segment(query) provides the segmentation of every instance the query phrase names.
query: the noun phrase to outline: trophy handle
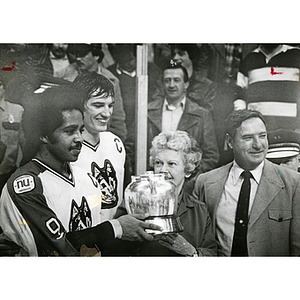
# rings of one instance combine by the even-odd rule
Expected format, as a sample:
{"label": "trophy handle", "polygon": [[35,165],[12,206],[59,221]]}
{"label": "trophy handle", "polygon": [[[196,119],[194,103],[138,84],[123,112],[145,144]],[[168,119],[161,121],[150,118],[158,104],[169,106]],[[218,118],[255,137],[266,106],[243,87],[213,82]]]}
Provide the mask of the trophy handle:
{"label": "trophy handle", "polygon": [[163,228],[163,231],[154,230],[150,229],[145,229],[146,232],[149,233],[156,235],[162,234],[169,233],[181,232],[184,229],[179,218],[179,217],[172,215],[173,216],[166,215],[168,216],[150,217],[148,217],[145,221],[146,223],[150,223],[155,224]]}

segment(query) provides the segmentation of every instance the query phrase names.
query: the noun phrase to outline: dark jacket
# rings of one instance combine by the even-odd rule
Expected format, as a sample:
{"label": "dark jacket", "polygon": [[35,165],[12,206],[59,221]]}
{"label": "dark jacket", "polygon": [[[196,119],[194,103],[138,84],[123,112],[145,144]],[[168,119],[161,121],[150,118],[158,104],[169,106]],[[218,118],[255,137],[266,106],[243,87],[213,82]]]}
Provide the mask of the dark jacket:
{"label": "dark jacket", "polygon": [[[184,111],[179,123],[177,130],[185,131],[194,138],[195,138],[199,146],[203,152],[202,160],[199,172],[200,173],[208,171],[216,167],[219,159],[219,152],[214,130],[214,126],[211,113],[207,110],[194,103],[187,98]],[[159,99],[148,104],[148,150],[150,149],[153,138],[162,131],[162,107],[164,102]]]}
{"label": "dark jacket", "polygon": [[204,108],[212,112],[214,108],[214,100],[216,96],[216,91],[213,82],[206,78],[202,76],[201,77],[201,73],[194,71],[190,79],[189,80],[189,85],[187,91],[187,97],[191,100],[199,105],[199,106]]}

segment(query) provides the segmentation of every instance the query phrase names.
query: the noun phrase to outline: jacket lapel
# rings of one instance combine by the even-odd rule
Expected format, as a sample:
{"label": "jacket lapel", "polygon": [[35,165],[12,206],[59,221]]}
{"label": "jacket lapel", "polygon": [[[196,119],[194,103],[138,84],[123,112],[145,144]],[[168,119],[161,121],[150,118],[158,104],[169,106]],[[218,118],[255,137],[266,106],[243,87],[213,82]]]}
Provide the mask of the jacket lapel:
{"label": "jacket lapel", "polygon": [[158,129],[160,133],[162,130],[162,108],[164,101],[165,100],[155,100],[157,101],[150,102],[148,106],[148,117],[149,121],[155,125]]}
{"label": "jacket lapel", "polygon": [[187,97],[185,108],[178,125],[177,130],[180,130],[185,131],[189,128],[195,126],[199,121],[200,114],[195,114],[195,111],[193,103]]}
{"label": "jacket lapel", "polygon": [[206,204],[210,212],[210,216],[215,216],[215,212],[221,197],[229,172],[230,168],[232,167],[232,163],[229,163],[222,168],[221,167],[216,175],[204,183],[204,187],[206,202]]}
{"label": "jacket lapel", "polygon": [[181,216],[183,214],[187,211],[187,207],[191,205],[192,203],[186,199],[185,194],[182,190],[181,192],[178,199],[179,203],[180,203],[179,206],[177,213],[177,216]]}
{"label": "jacket lapel", "polygon": [[250,222],[249,228],[251,227],[268,206],[272,202],[276,196],[284,186],[283,182],[277,174],[274,168],[271,163],[265,160],[265,164],[263,170],[262,175],[254,201],[250,214],[249,224]]}

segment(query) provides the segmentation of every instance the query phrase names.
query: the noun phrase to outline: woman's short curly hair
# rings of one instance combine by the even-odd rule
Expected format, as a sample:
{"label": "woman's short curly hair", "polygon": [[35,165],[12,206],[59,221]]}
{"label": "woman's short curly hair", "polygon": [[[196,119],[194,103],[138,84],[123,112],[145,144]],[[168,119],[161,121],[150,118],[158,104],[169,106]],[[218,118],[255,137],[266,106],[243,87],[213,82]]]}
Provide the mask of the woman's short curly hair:
{"label": "woman's short curly hair", "polygon": [[168,131],[164,131],[159,134],[154,138],[152,142],[152,146],[150,150],[150,166],[153,167],[155,158],[158,152],[166,149],[171,150],[177,151],[182,153],[185,167],[185,174],[189,174],[193,173],[195,169],[199,166],[201,159],[202,155],[202,151],[198,146],[196,140],[192,137],[186,132],[182,131],[174,131],[176,132]]}

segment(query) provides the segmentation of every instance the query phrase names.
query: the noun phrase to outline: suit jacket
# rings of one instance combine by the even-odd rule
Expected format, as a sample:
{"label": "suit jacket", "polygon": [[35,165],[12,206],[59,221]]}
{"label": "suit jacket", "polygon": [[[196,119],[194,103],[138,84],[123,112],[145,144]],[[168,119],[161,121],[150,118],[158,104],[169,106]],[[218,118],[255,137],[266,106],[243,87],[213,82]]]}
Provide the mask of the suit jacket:
{"label": "suit jacket", "polygon": [[[300,256],[300,174],[289,169],[281,167],[265,160],[265,164],[263,169],[261,178],[250,214],[248,226],[247,241],[249,256]],[[226,165],[205,174],[201,174],[195,183],[194,196],[205,202],[207,206],[215,229],[216,217],[216,212],[232,163]]]}
{"label": "suit jacket", "polygon": [[[202,163],[200,169],[201,172],[206,172],[216,167],[219,159],[219,152],[214,130],[214,126],[211,114],[208,110],[204,109],[187,98],[185,108],[179,123],[177,130],[185,131],[195,138],[199,146],[203,152]],[[148,149],[150,149],[153,138],[162,131],[162,118],[163,100],[156,100],[148,104]]]}

